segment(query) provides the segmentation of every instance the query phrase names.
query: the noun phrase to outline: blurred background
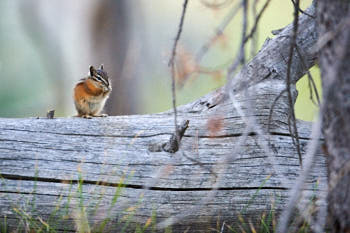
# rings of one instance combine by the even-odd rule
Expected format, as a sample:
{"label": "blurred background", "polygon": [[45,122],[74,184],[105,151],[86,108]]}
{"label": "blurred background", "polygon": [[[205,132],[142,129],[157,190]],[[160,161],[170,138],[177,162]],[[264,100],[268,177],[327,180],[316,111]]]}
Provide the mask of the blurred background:
{"label": "blurred background", "polygon": [[[45,116],[48,109],[56,109],[56,116],[65,117],[75,115],[72,95],[74,86],[78,80],[86,76],[90,65],[98,66],[102,63],[113,82],[113,91],[106,105],[106,112],[112,115],[153,113],[171,109],[171,78],[168,63],[181,14],[183,1],[164,0],[6,0],[0,0],[0,117],[28,117]],[[178,49],[177,70],[177,101],[178,105],[190,102],[226,83],[226,69],[232,63],[240,43],[241,23],[241,12],[232,20],[222,35],[212,39],[218,27],[241,1],[235,0],[191,0],[188,6],[183,31]],[[262,45],[267,37],[273,37],[271,30],[279,29],[293,21],[293,6],[290,0],[272,0],[260,21],[255,47],[248,43],[247,55],[250,59]],[[312,120],[318,108],[310,101],[307,81],[305,77],[297,83],[299,94],[295,108],[298,119]],[[195,59],[202,46],[210,41],[210,48],[199,63]],[[254,21],[252,7],[254,0],[249,0],[250,28]],[[318,68],[313,68],[312,73],[319,88],[320,84]],[[311,0],[301,0],[302,10],[311,4]],[[266,1],[257,0],[258,11]]]}

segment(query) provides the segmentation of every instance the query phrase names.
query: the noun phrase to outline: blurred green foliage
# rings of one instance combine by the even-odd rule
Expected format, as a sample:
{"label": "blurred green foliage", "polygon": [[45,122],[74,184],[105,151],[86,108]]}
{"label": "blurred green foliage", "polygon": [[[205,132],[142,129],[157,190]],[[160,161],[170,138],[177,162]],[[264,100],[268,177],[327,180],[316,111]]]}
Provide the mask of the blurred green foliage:
{"label": "blurred green foliage", "polygon": [[37,52],[21,29],[21,25],[18,19],[18,14],[16,6],[13,1],[5,0],[0,2],[0,13],[2,17],[0,21],[0,78],[1,82],[0,89],[0,117],[12,117],[35,116],[42,111],[46,111],[46,105],[50,98],[48,89],[49,79],[46,78]]}
{"label": "blurred green foliage", "polygon": [[[0,22],[0,117],[23,117],[43,115],[51,108],[55,108],[58,116],[74,115],[72,102],[63,101],[64,107],[58,106],[58,99],[70,99],[72,94],[72,87],[79,77],[74,80],[69,79],[62,82],[67,86],[60,88],[67,91],[58,96],[53,94],[58,89],[52,77],[52,71],[44,62],[40,51],[45,48],[36,45],[23,28],[21,13],[18,9],[18,5],[23,0],[1,0],[0,5],[0,11],[2,18]],[[129,1],[143,10],[142,25],[134,25],[136,33],[141,27],[147,32],[149,42],[146,46],[150,48],[151,65],[144,66],[145,70],[141,70],[142,77],[137,80],[140,91],[132,93],[141,103],[139,113],[150,113],[168,110],[171,106],[170,70],[167,64],[174,36],[176,32],[181,10],[181,1],[151,0],[159,3],[150,5],[148,1]],[[240,42],[241,24],[241,12],[234,19],[225,31],[223,36],[212,46],[199,65],[206,70],[221,70],[221,76],[216,73],[211,73],[192,75],[182,88],[177,88],[177,104],[181,105],[192,101],[225,84],[226,80],[226,75],[225,71],[235,56]],[[186,51],[194,56],[201,46],[209,40],[215,32],[215,28],[220,24],[233,5],[217,10],[207,8],[199,1],[191,1],[185,20],[185,24],[180,44]],[[289,1],[271,0],[270,4],[260,21],[258,33],[257,49],[261,47],[267,37],[272,37],[271,30],[279,29],[293,21],[293,4]],[[310,101],[307,81],[304,77],[297,85],[299,96],[295,105],[297,117],[304,120],[312,120],[318,108]],[[312,73],[316,83],[320,86],[320,76],[317,68],[313,68]],[[311,2],[311,0],[301,0],[301,8],[305,9]],[[250,57],[250,45],[248,44],[246,51],[248,57]],[[250,28],[254,20],[250,11]],[[131,15],[130,18],[140,18],[140,15]],[[259,10],[265,1],[259,1]],[[170,23],[177,26],[169,27]],[[140,37],[138,33],[134,37]]]}
{"label": "blurred green foliage", "polygon": [[[239,46],[241,29],[241,12],[233,20],[225,31],[223,38],[213,45],[205,56],[200,65],[209,69],[215,69],[220,68],[224,71],[231,64]],[[273,37],[270,31],[282,28],[293,21],[293,6],[290,1],[271,0],[270,4],[261,19],[259,25],[257,46],[258,50],[263,44],[267,37]],[[225,74],[221,79],[211,74],[200,74],[198,75],[193,75],[183,88],[177,88],[177,104],[180,105],[193,101],[215,89],[225,84],[226,80]],[[158,85],[153,85],[156,81],[146,82],[145,91],[143,94],[143,100],[147,110],[143,112],[157,112],[166,110],[171,108],[171,91],[169,75],[165,77],[159,76],[162,74],[154,74],[153,80],[161,80],[166,78],[168,82],[162,82]],[[199,47],[213,36],[216,28],[231,9],[232,7],[215,12],[205,12],[207,18],[205,24],[209,26],[204,30],[199,26],[198,31],[203,34],[197,37],[192,35],[191,30],[193,31],[194,25],[185,27],[182,36],[182,43],[190,47],[193,54],[197,52]],[[297,84],[298,96],[295,106],[296,117],[303,120],[312,121],[319,108],[313,104],[309,97],[309,92],[307,78],[305,75]],[[196,11],[200,11],[204,14],[199,2],[191,4],[186,16],[185,25],[195,22]],[[314,67],[311,72],[319,91],[321,90],[320,79],[320,74],[318,68]],[[305,9],[311,4],[312,0],[302,0],[300,8]],[[251,28],[254,21],[251,11],[249,17],[249,28]],[[250,49],[251,45],[249,42],[246,49],[246,56],[250,58]],[[265,1],[259,1],[258,8],[260,10]],[[161,98],[155,98],[156,95]]]}
{"label": "blurred green foliage", "polygon": [[[306,74],[303,78],[298,81],[296,87],[298,91],[298,97],[295,104],[295,112],[297,117],[302,120],[310,121],[314,120],[317,116],[319,108],[316,104],[317,104],[317,99],[314,91],[310,92],[309,89],[309,84],[307,75]],[[322,92],[320,75],[320,71],[318,67],[319,66],[315,66],[309,70],[315,82],[316,87],[320,98],[322,97]],[[311,93],[312,93],[312,97],[311,98]]]}

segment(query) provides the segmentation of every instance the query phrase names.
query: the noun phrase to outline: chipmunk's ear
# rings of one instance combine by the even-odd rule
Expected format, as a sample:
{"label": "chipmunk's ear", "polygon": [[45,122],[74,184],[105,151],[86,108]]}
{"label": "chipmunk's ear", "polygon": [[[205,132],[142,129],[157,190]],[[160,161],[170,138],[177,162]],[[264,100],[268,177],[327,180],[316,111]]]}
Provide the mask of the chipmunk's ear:
{"label": "chipmunk's ear", "polygon": [[95,68],[92,66],[91,65],[89,69],[90,71],[90,76],[96,76],[97,72]]}
{"label": "chipmunk's ear", "polygon": [[104,69],[104,65],[102,64],[101,64],[99,69],[102,70]]}

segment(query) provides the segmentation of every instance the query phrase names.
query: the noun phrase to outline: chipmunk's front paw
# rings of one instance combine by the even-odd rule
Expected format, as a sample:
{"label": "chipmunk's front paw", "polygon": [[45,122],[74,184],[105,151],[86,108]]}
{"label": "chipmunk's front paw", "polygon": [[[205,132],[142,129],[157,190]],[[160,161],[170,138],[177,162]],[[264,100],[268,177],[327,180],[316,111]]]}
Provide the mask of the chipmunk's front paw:
{"label": "chipmunk's front paw", "polygon": [[92,116],[88,115],[83,115],[80,117],[88,119],[92,119]]}
{"label": "chipmunk's front paw", "polygon": [[108,114],[101,114],[96,117],[108,117]]}

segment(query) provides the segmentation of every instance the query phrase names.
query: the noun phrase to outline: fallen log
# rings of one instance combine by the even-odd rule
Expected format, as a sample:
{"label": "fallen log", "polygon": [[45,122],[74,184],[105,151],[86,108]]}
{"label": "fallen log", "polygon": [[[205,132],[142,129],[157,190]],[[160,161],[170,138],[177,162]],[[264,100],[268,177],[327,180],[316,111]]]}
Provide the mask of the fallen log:
{"label": "fallen log", "polygon": [[[268,40],[258,54],[236,76],[230,83],[192,103],[178,107],[179,120],[190,120],[181,142],[180,150],[175,153],[150,150],[150,145],[167,142],[174,131],[172,111],[149,115],[116,116],[104,118],[85,119],[77,118],[35,119],[0,119],[0,223],[2,228],[20,231],[29,227],[45,230],[73,232],[134,231],[142,228],[161,230],[170,226],[174,232],[220,229],[224,223],[233,227],[242,224],[238,216],[253,224],[259,224],[262,215],[270,211],[278,213],[285,206],[289,190],[293,185],[301,169],[297,151],[290,134],[288,124],[289,108],[285,85],[286,62],[282,59],[288,56],[289,35],[293,32],[290,24],[274,38]],[[293,84],[314,64],[315,54],[308,52],[316,40],[314,19],[302,14],[300,21],[302,28],[298,36],[298,45],[303,54],[293,58],[292,72]],[[321,195],[325,192],[327,183],[325,158],[320,149],[316,156],[316,162],[304,188],[304,204],[314,195]],[[310,139],[311,123],[298,121],[298,127],[302,156]],[[271,118],[269,123],[270,108],[278,96]],[[294,97],[298,94],[292,85]],[[308,9],[309,15],[314,9]]]}

